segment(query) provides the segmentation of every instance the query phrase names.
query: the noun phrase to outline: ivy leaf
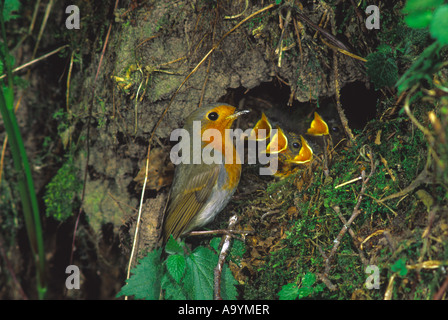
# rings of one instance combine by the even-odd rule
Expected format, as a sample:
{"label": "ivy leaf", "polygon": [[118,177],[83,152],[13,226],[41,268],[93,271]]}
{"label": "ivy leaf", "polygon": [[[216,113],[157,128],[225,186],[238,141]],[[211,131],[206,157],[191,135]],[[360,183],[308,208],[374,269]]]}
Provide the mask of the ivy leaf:
{"label": "ivy leaf", "polygon": [[166,261],[166,266],[168,271],[173,278],[177,283],[180,283],[180,281],[185,271],[186,264],[185,257],[182,255],[178,254],[174,254],[169,256]]}
{"label": "ivy leaf", "polygon": [[430,31],[431,35],[444,45],[448,44],[448,5],[444,5],[444,6],[439,7],[434,13],[433,19],[432,19],[430,27]]}
{"label": "ivy leaf", "polygon": [[151,252],[144,258],[140,260],[138,265],[131,271],[133,274],[127,281],[126,285],[122,287],[121,291],[117,295],[116,297],[127,295],[128,296],[134,295],[136,299],[142,299],[155,300],[159,299],[161,285],[160,281],[162,270],[162,265],[160,260],[162,249],[158,249]]}

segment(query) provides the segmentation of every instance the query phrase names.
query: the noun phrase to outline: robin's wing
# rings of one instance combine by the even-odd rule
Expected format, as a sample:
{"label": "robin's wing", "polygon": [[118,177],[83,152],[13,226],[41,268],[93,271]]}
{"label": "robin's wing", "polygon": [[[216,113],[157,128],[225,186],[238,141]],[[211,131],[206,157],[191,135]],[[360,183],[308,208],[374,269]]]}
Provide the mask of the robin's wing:
{"label": "robin's wing", "polygon": [[[179,172],[176,172],[176,178],[173,183],[173,187],[167,209],[165,217],[163,232],[164,241],[165,243],[171,233],[175,239],[182,234],[194,217],[196,213],[200,211],[209,197],[218,178],[220,166],[216,165],[212,165],[208,166],[191,164],[189,168],[184,166],[179,168]],[[184,183],[179,183],[180,180]]]}

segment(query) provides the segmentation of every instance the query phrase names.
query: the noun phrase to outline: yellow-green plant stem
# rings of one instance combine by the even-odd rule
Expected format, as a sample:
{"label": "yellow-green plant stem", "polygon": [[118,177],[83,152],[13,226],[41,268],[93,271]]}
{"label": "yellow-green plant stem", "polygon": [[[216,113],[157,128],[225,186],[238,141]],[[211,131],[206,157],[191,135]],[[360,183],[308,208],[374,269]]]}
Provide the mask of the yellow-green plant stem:
{"label": "yellow-green plant stem", "polygon": [[3,14],[4,1],[0,1],[0,24],[4,47],[5,52],[0,53],[1,55],[8,79],[7,86],[0,82],[0,110],[8,137],[9,144],[17,177],[18,186],[24,215],[25,224],[30,244],[31,249],[36,266],[36,270],[37,290],[39,299],[44,299],[46,291],[45,270],[45,256],[41,223],[37,199],[28,159],[15,115],[13,105],[13,85],[11,67],[8,60],[9,54],[6,44],[6,35]]}

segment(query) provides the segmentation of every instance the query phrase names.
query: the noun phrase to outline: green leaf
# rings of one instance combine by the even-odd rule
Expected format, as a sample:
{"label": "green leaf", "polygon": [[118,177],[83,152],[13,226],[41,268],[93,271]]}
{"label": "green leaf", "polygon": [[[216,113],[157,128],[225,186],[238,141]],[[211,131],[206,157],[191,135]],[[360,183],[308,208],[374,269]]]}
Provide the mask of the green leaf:
{"label": "green leaf", "polygon": [[424,11],[415,13],[411,15],[405,16],[405,18],[404,19],[408,26],[412,28],[418,29],[427,27],[430,23],[432,19],[433,16],[432,11],[427,10],[429,11]]}
{"label": "green leaf", "polygon": [[405,7],[403,9],[403,13],[407,14],[412,13],[424,11],[433,9],[439,6],[444,3],[442,2],[445,0],[408,0],[406,3]]}
{"label": "green leaf", "polygon": [[189,299],[186,294],[183,287],[180,284],[176,283],[172,277],[170,277],[168,273],[165,273],[162,278],[161,282],[161,286],[164,291],[164,299],[167,300],[185,300]]}
{"label": "green leaf", "polygon": [[182,255],[178,254],[174,254],[169,256],[166,261],[167,270],[176,282],[179,283],[185,271],[186,264],[185,257]]}
{"label": "green leaf", "polygon": [[3,14],[4,22],[7,22],[12,19],[19,17],[19,15],[12,13],[18,11],[20,8],[20,4],[19,0],[6,0],[4,4],[3,10]]}
{"label": "green leaf", "polygon": [[300,287],[298,290],[298,298],[301,299],[305,298],[309,296],[313,293],[313,288],[311,287]]}
{"label": "green leaf", "polygon": [[57,173],[47,185],[45,193],[43,197],[46,208],[46,217],[52,217],[59,221],[63,221],[72,216],[74,210],[78,204],[76,200],[76,195],[82,188],[82,182],[78,179],[77,174],[79,172],[74,163],[73,156],[70,155],[66,162],[62,166]]}
{"label": "green leaf", "polygon": [[14,107],[13,108],[14,102],[14,98],[13,91],[11,88],[4,86],[6,87],[2,87],[4,97],[6,104],[7,109],[10,111],[12,111]]}
{"label": "green leaf", "polygon": [[440,56],[441,45],[442,44],[436,41],[425,49],[411,66],[396,83],[398,90],[399,94],[407,90],[420,82],[424,80],[431,82],[432,80],[432,75],[439,69],[442,64],[442,60]]}
{"label": "green leaf", "polygon": [[428,26],[432,20],[433,14],[434,9],[443,4],[443,0],[408,0],[404,8],[403,9],[403,13],[407,14],[405,21],[410,27],[415,28],[424,28]]}
{"label": "green leaf", "polygon": [[186,273],[183,281],[185,285],[184,288],[190,295],[189,299],[200,300],[209,300],[213,299],[214,277],[214,268],[218,261],[218,256],[211,251],[211,250],[204,247],[197,247],[190,255],[186,257]]}
{"label": "green leaf", "polygon": [[406,275],[408,271],[407,266],[406,268],[406,263],[404,259],[399,259],[392,265],[391,269],[393,272],[397,272],[400,276],[406,276]]}
{"label": "green leaf", "polygon": [[171,234],[165,246],[165,251],[169,254],[183,254],[183,247],[179,242],[174,239],[172,235]]}
{"label": "green leaf", "polygon": [[210,240],[210,246],[217,252],[221,251],[219,249],[220,241],[221,243],[221,238],[219,237],[215,237]]}
{"label": "green leaf", "polygon": [[237,240],[236,239],[233,243],[233,245],[230,252],[230,257],[232,261],[238,260],[243,257],[243,256],[246,251],[246,247],[243,241]]}
{"label": "green leaf", "polygon": [[161,286],[162,265],[160,260],[162,249],[158,249],[151,252],[144,258],[140,260],[138,265],[131,272],[133,275],[128,279],[126,284],[117,295],[117,297],[124,296],[124,295],[129,296],[133,295],[137,299],[142,299],[155,300],[159,299]]}
{"label": "green leaf", "polygon": [[316,280],[316,275],[310,272],[307,272],[303,278],[302,281],[302,286],[306,287],[310,287],[313,286]]}
{"label": "green leaf", "polygon": [[432,19],[430,27],[430,34],[444,45],[448,44],[448,5],[444,5],[444,6],[439,7],[434,13],[433,19]]}
{"label": "green leaf", "polygon": [[278,293],[280,301],[281,300],[296,300],[299,294],[299,290],[298,286],[294,283],[289,283],[285,285],[284,285],[279,293]]}
{"label": "green leaf", "polygon": [[380,50],[372,53],[367,56],[366,68],[368,76],[374,85],[376,89],[379,89],[386,86],[394,86],[398,78],[398,68],[392,51],[390,47],[385,47]]}
{"label": "green leaf", "polygon": [[224,263],[221,279],[221,296],[223,300],[236,300],[237,298],[238,293],[236,287],[238,283],[235,279],[229,267],[225,264]]}

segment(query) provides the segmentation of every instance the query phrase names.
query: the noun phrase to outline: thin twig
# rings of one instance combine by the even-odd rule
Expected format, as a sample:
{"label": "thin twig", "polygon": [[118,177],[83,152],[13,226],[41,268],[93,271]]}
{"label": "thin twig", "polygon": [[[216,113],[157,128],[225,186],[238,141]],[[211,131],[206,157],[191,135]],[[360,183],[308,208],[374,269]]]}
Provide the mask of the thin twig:
{"label": "thin twig", "polygon": [[[361,260],[364,266],[368,264],[368,260],[365,257],[362,251],[361,252],[362,247],[360,248],[357,247],[359,246],[356,246]],[[344,224],[345,226],[348,223],[344,216],[341,214],[340,209],[339,207],[335,207],[334,209],[338,214],[339,217]],[[348,228],[348,231],[351,236],[354,240],[356,240],[356,236],[354,232],[351,228]]]}
{"label": "thin twig", "polygon": [[448,277],[447,275],[444,282],[436,294],[434,294],[433,299],[434,300],[441,300],[446,290],[447,292],[448,286]]}
{"label": "thin twig", "polygon": [[[144,194],[142,191],[140,202],[137,220],[134,236],[132,248],[131,253],[129,260],[126,279],[129,279],[130,275],[130,272],[134,258],[135,250],[138,237],[138,234],[141,218],[142,209],[143,205]],[[146,187],[149,168],[149,159],[146,159],[145,176],[144,182],[143,185],[143,191]],[[125,300],[127,300],[129,296],[125,296]]]}
{"label": "thin twig", "polygon": [[[57,53],[63,49],[69,46],[70,45],[64,45],[46,54],[45,54],[38,58],[32,60],[12,70],[12,73],[15,73],[32,65],[47,58],[52,55],[56,54]],[[6,74],[4,74],[0,76],[0,79],[2,79],[6,77]]]}
{"label": "thin twig", "polygon": [[67,81],[66,98],[66,105],[67,113],[70,114],[69,99],[70,101],[70,87],[71,77],[73,66],[75,50],[73,50],[71,54],[69,69],[67,77]]}
{"label": "thin twig", "polygon": [[43,34],[49,17],[54,1],[55,0],[50,0],[46,8],[43,21],[41,25],[37,39],[36,44],[33,51],[32,58],[33,60],[35,56],[40,42]]}
{"label": "thin twig", "polygon": [[359,209],[362,200],[366,190],[366,187],[375,170],[376,165],[374,159],[374,155],[370,150],[369,155],[370,153],[371,169],[369,174],[367,177],[364,169],[361,174],[362,176],[362,185],[361,190],[358,196],[358,200],[354,208],[351,216],[347,222],[340,231],[338,235],[334,241],[334,244],[332,249],[325,259],[326,268],[325,269],[325,274],[328,275],[331,267],[330,263],[340,244],[343,237],[348,230],[350,226],[356,218],[360,215],[361,211]]}
{"label": "thin twig", "polygon": [[[225,235],[221,241],[221,251],[218,259],[218,263],[214,270],[214,300],[222,300],[221,293],[221,276],[224,263],[226,258],[229,251],[230,246],[232,237],[228,234],[229,235]],[[231,230],[233,229],[238,219],[236,214],[229,219],[228,229]]]}

